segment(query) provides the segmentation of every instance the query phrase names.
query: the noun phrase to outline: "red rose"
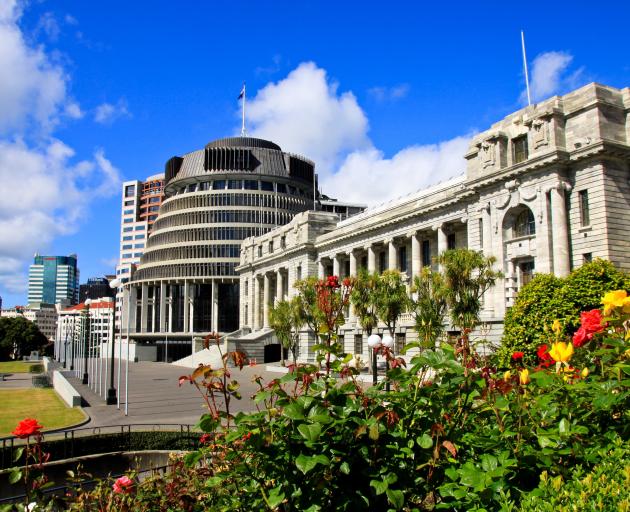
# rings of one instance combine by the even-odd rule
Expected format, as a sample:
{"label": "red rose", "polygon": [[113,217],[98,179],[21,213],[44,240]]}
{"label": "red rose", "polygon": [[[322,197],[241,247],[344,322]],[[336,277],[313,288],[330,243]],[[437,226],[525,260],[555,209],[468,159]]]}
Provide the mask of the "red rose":
{"label": "red rose", "polygon": [[593,309],[593,310],[581,313],[580,316],[581,324],[581,328],[585,329],[587,333],[592,334],[600,332],[605,329],[605,323],[604,323],[599,309]]}
{"label": "red rose", "polygon": [[328,276],[326,285],[330,288],[339,288],[340,286],[338,278],[338,276],[332,275],[333,276]]}
{"label": "red rose", "polygon": [[32,435],[39,434],[43,426],[38,424],[37,419],[27,418],[19,422],[12,434],[22,439],[26,439]]}
{"label": "red rose", "polygon": [[117,493],[128,494],[132,492],[134,488],[134,481],[130,479],[130,478],[126,476],[122,476],[116,480],[112,487],[114,492]]}
{"label": "red rose", "polygon": [[574,334],[572,340],[574,347],[580,347],[592,339],[593,334],[588,332],[582,325]]}
{"label": "red rose", "polygon": [[523,359],[524,355],[524,353],[520,351],[517,351],[513,353],[511,357],[513,361],[519,361]]}
{"label": "red rose", "polygon": [[548,352],[548,348],[546,344],[543,344],[538,348],[537,353],[538,358],[542,361],[550,361],[551,357]]}

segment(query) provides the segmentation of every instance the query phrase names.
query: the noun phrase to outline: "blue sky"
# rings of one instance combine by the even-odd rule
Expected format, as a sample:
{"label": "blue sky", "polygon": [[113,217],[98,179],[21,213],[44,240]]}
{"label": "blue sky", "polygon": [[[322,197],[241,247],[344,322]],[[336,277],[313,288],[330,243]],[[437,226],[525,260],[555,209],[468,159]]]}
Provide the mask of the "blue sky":
{"label": "blue sky", "polygon": [[6,305],[25,303],[26,270],[34,252],[53,254],[78,253],[82,279],[111,272],[118,253],[120,180],[145,177],[161,170],[168,157],[200,148],[212,139],[236,133],[240,130],[238,95],[244,80],[248,83],[248,133],[271,138],[286,150],[301,153],[315,160],[327,194],[372,204],[406,193],[464,171],[463,154],[470,136],[522,106],[524,85],[519,29],[525,30],[532,85],[537,101],[595,80],[616,87],[630,86],[630,47],[627,37],[628,2],[610,2],[595,8],[591,2],[549,2],[543,8],[534,3],[317,2],[313,1],[235,2],[122,2],[33,1],[28,3],[0,0],[0,255],[0,293]]}

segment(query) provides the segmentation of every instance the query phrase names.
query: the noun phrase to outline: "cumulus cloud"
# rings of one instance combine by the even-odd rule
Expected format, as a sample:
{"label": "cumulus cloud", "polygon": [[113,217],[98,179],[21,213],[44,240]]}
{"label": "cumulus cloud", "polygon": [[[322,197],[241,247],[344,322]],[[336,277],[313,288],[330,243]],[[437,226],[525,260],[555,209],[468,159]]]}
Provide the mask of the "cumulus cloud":
{"label": "cumulus cloud", "polygon": [[[569,67],[573,60],[573,56],[569,52],[554,51],[550,51],[539,54],[533,61],[531,68],[531,77],[530,84],[531,98],[533,102],[538,102],[554,95],[576,87],[583,81],[583,68],[578,69],[572,73],[568,74]],[[527,96],[526,89],[521,94],[521,102],[526,104]]]}
{"label": "cumulus cloud", "polygon": [[[286,150],[300,153],[314,160],[323,192],[336,198],[373,205],[406,194],[462,173],[465,168],[464,156],[470,137],[466,135],[428,145],[415,145],[403,148],[389,159],[374,145],[368,135],[368,118],[351,92],[339,92],[339,85],[327,76],[326,71],[309,62],[301,64],[284,79],[267,85],[254,98],[249,109],[250,131],[252,135],[263,137],[277,142]],[[374,93],[388,100],[403,97],[410,89],[406,86],[397,86]]]}
{"label": "cumulus cloud", "polygon": [[52,63],[42,48],[28,46],[17,23],[21,14],[20,6],[13,0],[4,0],[0,5],[0,67],[3,71],[0,75],[0,135],[18,131],[23,131],[34,126],[45,133],[49,131],[58,123],[58,116],[66,99],[66,90],[67,76],[62,68]]}
{"label": "cumulus cloud", "polygon": [[52,136],[52,132],[61,117],[79,119],[83,113],[78,103],[67,96],[68,75],[42,47],[29,46],[18,24],[22,7],[13,0],[0,1],[0,67],[4,70],[0,75],[0,182],[4,186],[0,211],[0,292],[24,293],[26,284],[26,266],[35,251],[44,251],[56,237],[75,232],[85,217],[90,202],[118,191],[121,183],[120,173],[108,159],[102,149],[96,149],[92,157],[77,162],[74,149]]}
{"label": "cumulus cloud", "polygon": [[326,72],[311,62],[301,64],[284,79],[267,85],[248,104],[247,110],[248,130],[252,135],[266,138],[281,144],[285,150],[303,154],[317,162],[319,172],[331,172],[339,163],[348,151],[369,147],[367,132],[368,123],[366,115],[359,106],[355,97],[351,92],[338,92],[338,84],[327,77]]}
{"label": "cumulus cloud", "polygon": [[112,104],[106,102],[96,107],[94,114],[94,119],[97,123],[104,124],[111,124],[116,120],[122,118],[131,117],[126,100],[121,98],[116,104]]}
{"label": "cumulus cloud", "polygon": [[410,88],[409,84],[400,84],[392,87],[379,86],[368,89],[368,95],[373,99],[378,102],[396,101],[405,97],[408,95]]}

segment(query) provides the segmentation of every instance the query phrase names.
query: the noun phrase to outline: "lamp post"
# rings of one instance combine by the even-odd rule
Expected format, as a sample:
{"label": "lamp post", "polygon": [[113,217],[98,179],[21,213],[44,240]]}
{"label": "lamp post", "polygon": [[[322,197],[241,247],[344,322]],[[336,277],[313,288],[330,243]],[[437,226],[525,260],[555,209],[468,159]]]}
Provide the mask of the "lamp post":
{"label": "lamp post", "polygon": [[83,311],[83,316],[85,320],[85,325],[83,334],[84,348],[84,365],[83,372],[82,384],[88,384],[89,379],[88,366],[89,349],[90,333],[90,306],[91,300],[87,299],[85,302],[85,307]]}
{"label": "lamp post", "polygon": [[[110,385],[107,391],[106,404],[111,405],[117,403],[117,392],[114,386],[114,372],[115,350],[115,345],[114,341],[115,337],[115,315],[116,309],[114,304],[114,309],[112,312],[112,327],[109,341],[111,345],[111,353],[110,376]],[[118,289],[121,283],[119,279],[115,279],[110,282],[110,287]]]}
{"label": "lamp post", "polygon": [[371,350],[372,358],[372,365],[373,385],[377,385],[377,353],[378,349],[382,344],[381,337],[377,334],[373,334],[368,337],[368,346]]}
{"label": "lamp post", "polygon": [[[393,348],[394,342],[393,338],[389,335],[387,334],[383,336],[382,341],[382,345],[386,348],[391,350]],[[386,356],[385,360],[386,364],[386,375],[389,370],[389,360]],[[390,390],[390,383],[388,379],[386,379],[386,391],[389,392]]]}

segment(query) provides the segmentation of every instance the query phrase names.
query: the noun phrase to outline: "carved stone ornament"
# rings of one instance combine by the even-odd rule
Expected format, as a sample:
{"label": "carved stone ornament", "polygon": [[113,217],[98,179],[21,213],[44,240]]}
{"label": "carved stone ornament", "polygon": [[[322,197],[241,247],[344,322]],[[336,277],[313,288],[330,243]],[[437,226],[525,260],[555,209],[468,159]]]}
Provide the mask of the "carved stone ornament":
{"label": "carved stone ornament", "polygon": [[479,154],[481,159],[482,168],[493,167],[495,164],[496,153],[495,144],[491,143],[487,141],[481,142]]}
{"label": "carved stone ornament", "polygon": [[532,135],[534,148],[536,149],[543,146],[547,146],[549,143],[549,123],[546,121],[539,118],[532,121]]}

